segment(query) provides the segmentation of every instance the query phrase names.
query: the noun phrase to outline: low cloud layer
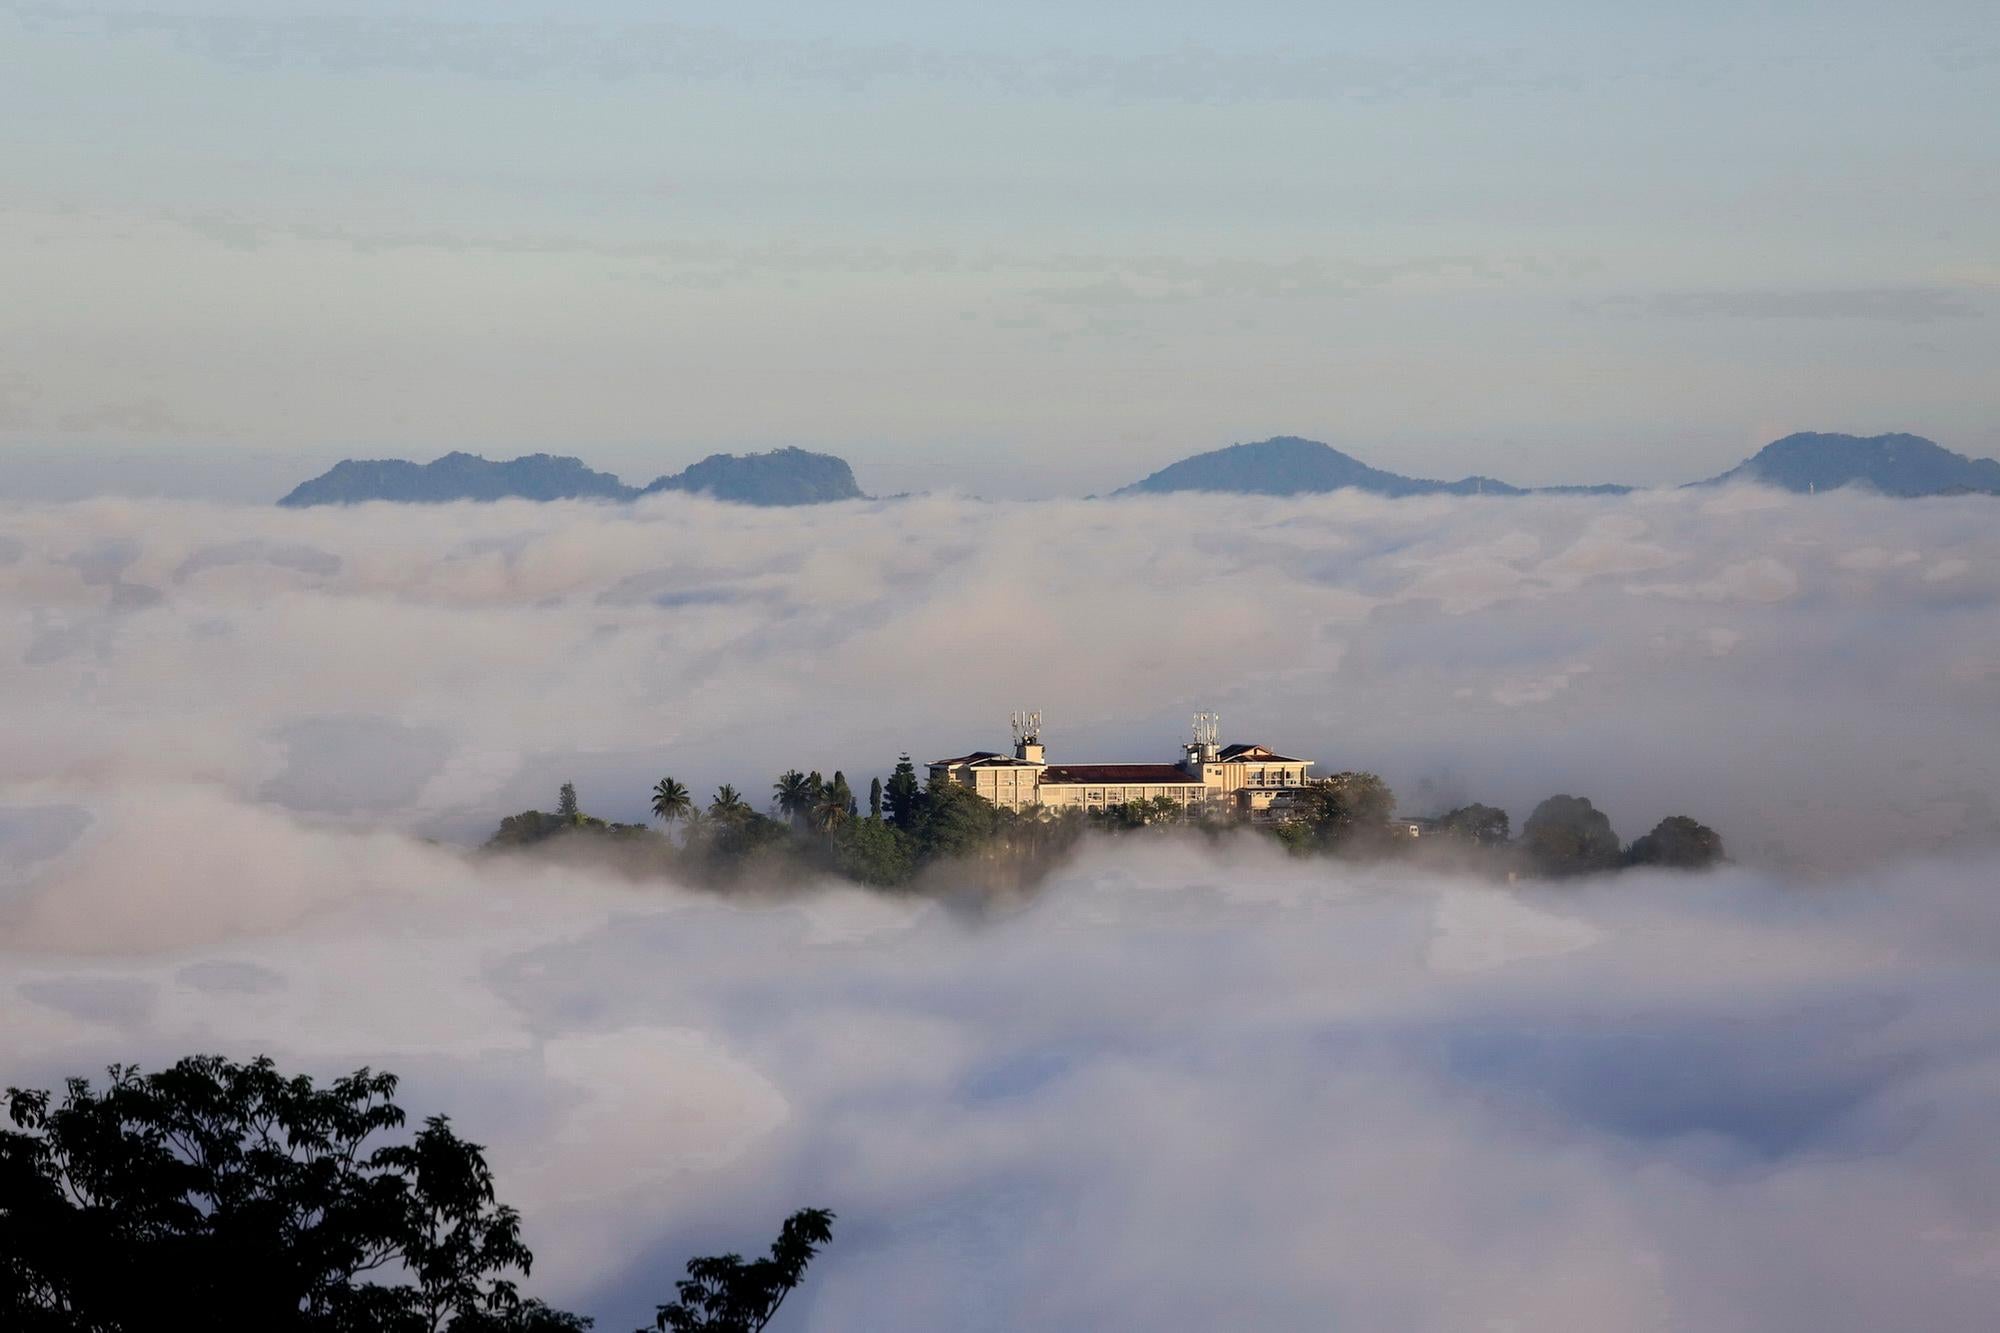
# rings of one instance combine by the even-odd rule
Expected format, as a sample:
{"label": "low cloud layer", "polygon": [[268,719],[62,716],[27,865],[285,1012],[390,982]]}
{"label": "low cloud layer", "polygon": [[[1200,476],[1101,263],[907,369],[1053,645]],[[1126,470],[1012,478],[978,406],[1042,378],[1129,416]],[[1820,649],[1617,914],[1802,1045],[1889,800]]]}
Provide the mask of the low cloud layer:
{"label": "low cloud layer", "polygon": [[0,785],[54,803],[152,784],[200,783],[307,818],[467,839],[574,778],[593,811],[635,819],[662,772],[705,792],[725,781],[760,795],[787,766],[884,774],[902,749],[921,759],[1004,743],[1009,709],[1042,708],[1056,760],[1175,758],[1189,712],[1218,708],[1230,740],[1259,740],[1338,768],[1381,771],[1413,808],[1475,798],[1525,814],[1557,790],[1593,796],[1629,839],[1668,813],[1690,813],[1722,831],[1739,858],[1823,868],[1937,848],[1991,845],[2000,831],[1990,719],[2000,698],[2000,542],[1985,498],[1910,503],[1745,491],[1648,493],[1620,499],[1252,500],[1182,497],[1112,503],[983,504],[946,498],[760,513],[671,496],[630,507],[502,505],[308,512],[128,501],[0,509],[0,714],[12,743],[0,755]]}
{"label": "low cloud layer", "polygon": [[[130,501],[0,509],[0,1071],[15,1084],[210,1048],[333,1072],[366,1063],[403,1072],[408,1106],[447,1110],[490,1147],[540,1256],[534,1288],[622,1328],[643,1321],[688,1252],[758,1245],[789,1208],[824,1203],[844,1218],[798,1323],[815,1329],[1216,1328],[1858,1329],[1974,1326],[2000,1297],[2000,1022],[1995,1002],[2000,553],[1989,500],[1902,502],[1742,490],[1604,499],[1162,501],[988,505],[949,499],[761,513],[672,497],[639,505],[277,511]],[[860,773],[1004,740],[1006,710],[1041,706],[1055,758],[1170,758],[1189,710],[1218,707],[1229,734],[1384,773],[1412,806],[1479,798],[1524,814],[1551,791],[1592,795],[1629,839],[1669,812],[1720,828],[1739,864],[1707,878],[1650,875],[1523,893],[1414,872],[1286,861],[1264,843],[1096,845],[1028,901],[985,913],[825,886],[753,905],[520,861],[477,861],[456,847],[573,777],[596,813],[635,818],[658,775],[763,792],[789,764]]]}

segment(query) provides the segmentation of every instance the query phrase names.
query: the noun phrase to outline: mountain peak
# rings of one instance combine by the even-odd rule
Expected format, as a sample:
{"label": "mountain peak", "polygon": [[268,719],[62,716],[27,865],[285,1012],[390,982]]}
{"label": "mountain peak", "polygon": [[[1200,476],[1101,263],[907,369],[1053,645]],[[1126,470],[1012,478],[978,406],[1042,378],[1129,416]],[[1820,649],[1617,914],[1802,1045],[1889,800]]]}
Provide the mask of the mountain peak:
{"label": "mountain peak", "polygon": [[1962,456],[1916,434],[1896,433],[1865,437],[1836,433],[1798,432],[1769,443],[1741,465],[1698,485],[1711,485],[1737,481],[1752,481],[1797,492],[1831,490],[1850,485],[1867,486],[1889,496],[1906,497],[1961,493],[2000,493],[2000,461]]}
{"label": "mountain peak", "polygon": [[611,474],[591,470],[579,458],[538,453],[496,462],[466,451],[455,451],[423,465],[406,460],[345,460],[293,490],[278,503],[289,508],[366,502],[439,503],[517,498],[539,501],[578,499],[630,500],[642,494],[673,490],[705,493],[721,500],[758,505],[792,505],[862,497],[848,464],[840,458],[792,448],[745,456],[715,454],[677,474],[662,477],[640,492]]}
{"label": "mountain peak", "polygon": [[1329,492],[1349,488],[1392,497],[1432,494],[1522,495],[1522,489],[1488,477],[1474,476],[1452,482],[1410,477],[1374,468],[1325,443],[1295,436],[1279,436],[1260,441],[1236,444],[1183,459],[1119,491],[1116,496],[1194,491],[1281,496]]}
{"label": "mountain peak", "polygon": [[742,455],[714,454],[676,474],[659,478],[644,489],[645,495],[671,490],[704,493],[721,500],[757,505],[798,505],[864,498],[846,461],[835,455],[815,453],[792,446],[757,454]]}

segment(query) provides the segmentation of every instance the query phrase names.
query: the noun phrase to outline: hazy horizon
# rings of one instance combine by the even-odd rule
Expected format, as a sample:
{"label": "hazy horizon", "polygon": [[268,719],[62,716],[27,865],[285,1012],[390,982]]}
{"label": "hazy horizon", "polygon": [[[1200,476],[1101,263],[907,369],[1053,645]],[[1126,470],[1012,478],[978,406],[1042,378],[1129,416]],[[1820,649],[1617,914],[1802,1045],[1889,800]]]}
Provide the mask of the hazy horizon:
{"label": "hazy horizon", "polygon": [[2000,223],[1989,183],[2000,174],[2000,18],[1975,0],[1614,9],[1562,0],[1327,8],[1300,3],[1010,6],[1006,23],[968,4],[678,5],[670,22],[635,3],[430,5],[418,16],[378,0],[102,0],[90,5],[0,3],[0,282],[0,457],[104,447],[215,453],[209,486],[227,487],[229,455],[297,457],[303,475],[342,455],[577,453],[615,471],[669,471],[705,454],[794,444],[849,456],[879,490],[951,488],[996,496],[1085,494],[1232,441],[1301,433],[1405,474],[1657,484],[1711,474],[1792,429],[1918,432],[1969,455],[2000,455]]}

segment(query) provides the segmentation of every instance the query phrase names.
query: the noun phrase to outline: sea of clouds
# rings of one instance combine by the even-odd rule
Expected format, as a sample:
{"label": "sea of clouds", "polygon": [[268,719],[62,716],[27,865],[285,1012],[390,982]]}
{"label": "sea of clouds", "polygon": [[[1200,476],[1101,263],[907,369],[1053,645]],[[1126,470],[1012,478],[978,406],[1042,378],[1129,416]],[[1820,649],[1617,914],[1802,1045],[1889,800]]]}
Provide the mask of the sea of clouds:
{"label": "sea of clouds", "polygon": [[[530,1288],[620,1329],[645,1321],[690,1252],[761,1246],[793,1207],[829,1205],[842,1219],[792,1324],[817,1329],[1857,1329],[1977,1326],[2000,1298],[2000,530],[1992,500],[1789,496],[1752,489],[1607,498],[1152,500],[996,505],[947,497],[758,512],[673,495],[637,504],[303,510],[123,500],[0,510],[0,1081],[27,1084],[206,1049],[334,1074],[364,1063],[400,1071],[412,1110],[446,1110],[491,1152],[540,1258]],[[1478,798],[1524,815],[1553,791],[1591,795],[1628,839],[1675,812],[1719,828],[1738,863],[1710,877],[1657,875],[1513,890],[1411,870],[1290,861],[1259,841],[1095,843],[1029,898],[984,907],[813,885],[747,902],[463,849],[570,778],[593,813],[637,819],[658,776],[764,794],[784,767],[843,768],[860,788],[895,759],[1004,747],[1009,708],[1041,707],[1053,759],[1173,759],[1190,710],[1219,709],[1227,736],[1386,776],[1414,812]]]}

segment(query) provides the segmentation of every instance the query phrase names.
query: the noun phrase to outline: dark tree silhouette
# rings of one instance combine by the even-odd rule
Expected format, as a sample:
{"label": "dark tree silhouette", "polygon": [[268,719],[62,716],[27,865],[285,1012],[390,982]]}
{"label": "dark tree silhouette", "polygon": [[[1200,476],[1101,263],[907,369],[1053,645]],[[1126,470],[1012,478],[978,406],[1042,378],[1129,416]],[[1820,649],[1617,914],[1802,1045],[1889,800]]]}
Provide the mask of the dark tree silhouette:
{"label": "dark tree silhouette", "polygon": [[715,819],[726,822],[741,822],[754,813],[733,785],[724,784],[717,789],[709,807],[709,814]]}
{"label": "dark tree silhouette", "polygon": [[1510,819],[1506,811],[1487,805],[1476,803],[1454,809],[1441,817],[1438,822],[1439,830],[1448,836],[1483,846],[1502,846],[1508,842],[1510,835]]}
{"label": "dark tree silhouette", "polygon": [[773,793],[776,806],[779,812],[794,824],[798,823],[812,810],[813,796],[810,780],[807,775],[794,768],[783,773],[773,784]]}
{"label": "dark tree silhouette", "polygon": [[[69,1079],[60,1102],[44,1091],[6,1090],[12,1130],[0,1131],[0,1329],[10,1333],[147,1333],[176,1326],[226,1333],[579,1333],[593,1321],[520,1297],[510,1274],[527,1275],[532,1262],[515,1211],[495,1201],[493,1179],[480,1146],[458,1138],[443,1117],[430,1117],[414,1136],[375,1143],[404,1125],[393,1075],[362,1069],[321,1089],[310,1078],[282,1076],[267,1057],[237,1065],[217,1056],[195,1056],[154,1075],[115,1065],[101,1093],[83,1079]],[[764,1329],[830,1235],[832,1212],[810,1208],[788,1219],[768,1258],[747,1263],[734,1254],[690,1260],[675,1303],[659,1308],[658,1329],[750,1333]]]}
{"label": "dark tree silhouette", "polygon": [[655,817],[665,823],[670,824],[685,817],[692,808],[691,796],[687,787],[670,777],[663,777],[653,789],[651,810]]}
{"label": "dark tree silhouette", "polygon": [[883,809],[883,787],[880,777],[873,777],[871,781],[869,799],[870,819],[878,822],[882,819]]}
{"label": "dark tree silhouette", "polygon": [[930,859],[945,859],[970,855],[985,845],[997,826],[995,806],[985,798],[950,778],[934,775],[923,791],[918,810],[916,834],[922,854]]}
{"label": "dark tree silhouette", "polygon": [[677,1282],[678,1301],[659,1307],[654,1330],[640,1329],[636,1333],[687,1333],[699,1329],[714,1333],[757,1333],[767,1327],[786,1298],[800,1283],[819,1247],[829,1242],[834,1213],[821,1209],[804,1209],[786,1220],[768,1258],[746,1262],[735,1253],[689,1260],[686,1278]]}
{"label": "dark tree silhouette", "polygon": [[1395,807],[1395,796],[1379,776],[1365,772],[1342,772],[1310,785],[1298,796],[1280,832],[1294,848],[1348,849],[1386,841],[1386,822]]}
{"label": "dark tree silhouette", "polygon": [[1681,869],[1708,869],[1725,858],[1722,840],[1715,831],[1687,816],[1672,816],[1661,821],[1652,831],[1636,840],[1626,851],[1626,864],[1637,866],[1650,865]]}
{"label": "dark tree silhouette", "polygon": [[899,757],[885,790],[885,800],[891,822],[906,832],[915,832],[922,792],[910,757],[906,752]]}
{"label": "dark tree silhouette", "polygon": [[115,1065],[101,1093],[83,1079],[70,1079],[59,1103],[44,1091],[7,1090],[13,1130],[0,1132],[0,1327],[25,1333],[140,1333],[184,1317],[205,1328],[324,1333],[387,1333],[580,1328],[580,1320],[520,1299],[509,1273],[527,1274],[532,1260],[513,1209],[498,1204],[481,1147],[458,1138],[443,1117],[433,1117],[409,1140],[371,1146],[370,1140],[403,1124],[394,1075],[361,1070],[320,1089],[308,1078],[282,1076],[267,1058],[244,1064],[198,1055],[154,1075]]}
{"label": "dark tree silhouette", "polygon": [[574,783],[566,782],[560,786],[557,815],[573,822],[580,817],[580,808]]}
{"label": "dark tree silhouette", "polygon": [[1621,862],[1621,846],[1606,814],[1597,810],[1587,798],[1559,795],[1544,800],[1531,814],[1523,827],[1523,844],[1540,872],[1552,876],[1581,875],[1614,868]]}

